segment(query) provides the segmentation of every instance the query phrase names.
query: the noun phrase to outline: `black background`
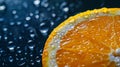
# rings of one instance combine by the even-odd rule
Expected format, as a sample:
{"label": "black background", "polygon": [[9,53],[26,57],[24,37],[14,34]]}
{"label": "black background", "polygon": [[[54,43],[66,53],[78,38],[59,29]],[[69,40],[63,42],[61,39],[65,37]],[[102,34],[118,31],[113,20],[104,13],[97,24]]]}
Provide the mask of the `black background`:
{"label": "black background", "polygon": [[[42,65],[41,58],[44,45],[45,42],[47,38],[51,31],[63,21],[69,17],[81,12],[88,10],[105,7],[119,7],[120,5],[120,0],[40,0],[40,1],[39,5],[35,5],[34,2],[36,0],[0,0],[0,67],[42,67]],[[1,7],[6,7],[2,9]],[[67,10],[64,10],[65,9]]]}

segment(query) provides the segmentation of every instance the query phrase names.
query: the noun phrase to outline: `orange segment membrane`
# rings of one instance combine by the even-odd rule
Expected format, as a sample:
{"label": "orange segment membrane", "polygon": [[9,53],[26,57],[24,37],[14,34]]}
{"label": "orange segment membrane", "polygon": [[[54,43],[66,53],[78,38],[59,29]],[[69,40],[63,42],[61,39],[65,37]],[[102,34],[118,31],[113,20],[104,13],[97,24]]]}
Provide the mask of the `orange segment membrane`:
{"label": "orange segment membrane", "polygon": [[[101,16],[93,19],[87,20],[79,23],[72,29],[67,32],[62,38],[60,44],[60,48],[57,52],[56,54],[56,58],[58,66],[58,67],[62,67],[66,66],[70,67],[107,67],[105,66],[112,67],[110,66],[115,67],[115,63],[110,61],[109,56],[112,50],[117,50],[115,49],[120,48],[120,16]],[[99,63],[99,66],[98,65]]]}

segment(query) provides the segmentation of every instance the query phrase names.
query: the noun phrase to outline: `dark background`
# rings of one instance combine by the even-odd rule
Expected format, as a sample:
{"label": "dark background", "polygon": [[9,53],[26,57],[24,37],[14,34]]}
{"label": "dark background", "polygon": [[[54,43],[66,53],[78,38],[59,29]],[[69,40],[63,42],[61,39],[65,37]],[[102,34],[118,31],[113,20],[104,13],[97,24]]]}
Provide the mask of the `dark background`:
{"label": "dark background", "polygon": [[104,7],[119,7],[120,5],[120,0],[0,0],[0,67],[42,67],[42,65],[41,58],[44,45],[45,42],[48,36],[53,29],[63,21],[68,18],[68,17],[87,10],[90,9],[92,9]]}

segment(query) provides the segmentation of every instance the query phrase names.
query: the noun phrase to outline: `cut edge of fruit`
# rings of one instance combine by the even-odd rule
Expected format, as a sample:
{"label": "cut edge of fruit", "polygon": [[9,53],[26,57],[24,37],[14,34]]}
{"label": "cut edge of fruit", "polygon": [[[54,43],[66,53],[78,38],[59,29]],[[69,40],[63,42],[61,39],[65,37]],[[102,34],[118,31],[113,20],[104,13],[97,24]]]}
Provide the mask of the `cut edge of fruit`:
{"label": "cut edge of fruit", "polygon": [[[65,21],[63,22],[56,28],[52,31],[45,44],[45,45],[42,57],[42,61],[43,67],[58,67],[56,61],[56,51],[60,49],[60,46],[59,46],[61,38],[67,31],[72,29],[73,27],[74,29],[74,26],[82,21],[88,20],[94,18],[98,16],[109,16],[120,15],[120,9],[118,8],[103,8],[101,9],[89,10],[82,13],[76,15],[69,18]],[[112,55],[110,53],[109,57],[110,55],[110,59]]]}

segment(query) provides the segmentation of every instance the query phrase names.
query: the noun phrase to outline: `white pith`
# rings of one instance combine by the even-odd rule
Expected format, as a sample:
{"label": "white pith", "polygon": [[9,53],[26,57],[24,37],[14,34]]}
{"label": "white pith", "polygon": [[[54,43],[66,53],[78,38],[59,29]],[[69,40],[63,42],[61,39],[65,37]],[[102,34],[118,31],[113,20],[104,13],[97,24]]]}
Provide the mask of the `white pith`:
{"label": "white pith", "polygon": [[[48,60],[49,58],[48,63],[48,67],[58,67],[57,63],[56,62],[56,51],[60,49],[60,45],[59,47],[60,43],[61,37],[67,33],[67,31],[72,29],[72,27],[73,29],[75,25],[83,21],[95,18],[97,16],[112,16],[114,15],[111,13],[106,13],[108,14],[100,13],[96,13],[98,14],[92,13],[91,13],[89,17],[85,18],[87,17],[81,17],[83,18],[80,17],[76,19],[71,19],[70,23],[63,27],[63,28],[56,32],[58,34],[56,35],[55,35],[51,42],[50,44],[49,42],[49,47],[48,51],[49,55],[47,56],[49,56]],[[117,67],[120,67],[120,57],[116,57],[111,53],[109,54],[110,60],[110,61],[114,61],[115,62]],[[115,15],[120,15],[120,10],[118,11],[114,14]],[[120,48],[118,48],[117,50],[116,48],[116,53],[120,53]]]}

